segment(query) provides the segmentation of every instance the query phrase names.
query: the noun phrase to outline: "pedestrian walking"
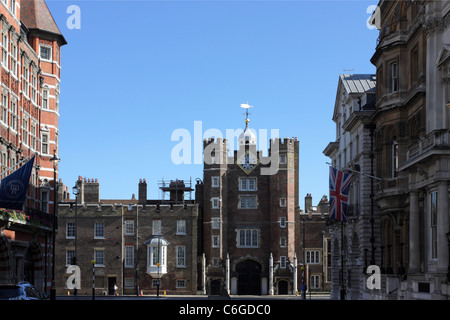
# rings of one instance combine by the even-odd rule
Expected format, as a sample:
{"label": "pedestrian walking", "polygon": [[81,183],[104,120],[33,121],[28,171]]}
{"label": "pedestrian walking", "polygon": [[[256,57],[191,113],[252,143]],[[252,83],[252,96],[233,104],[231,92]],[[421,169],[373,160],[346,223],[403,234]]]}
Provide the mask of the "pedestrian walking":
{"label": "pedestrian walking", "polygon": [[302,299],[306,299],[306,285],[307,284],[303,283],[301,289],[301,293]]}

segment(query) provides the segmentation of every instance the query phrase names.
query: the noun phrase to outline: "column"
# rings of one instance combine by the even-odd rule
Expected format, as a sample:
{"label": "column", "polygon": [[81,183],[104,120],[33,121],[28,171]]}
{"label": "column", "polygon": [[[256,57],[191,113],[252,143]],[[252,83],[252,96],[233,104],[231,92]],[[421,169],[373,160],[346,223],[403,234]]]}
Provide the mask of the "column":
{"label": "column", "polygon": [[273,283],[273,257],[271,252],[269,260],[269,295],[273,295],[274,294]]}
{"label": "column", "polygon": [[206,294],[206,260],[205,253],[203,253],[202,258],[202,290],[203,294]]}
{"label": "column", "polygon": [[446,234],[449,232],[448,223],[448,188],[447,181],[439,182],[438,189],[438,201],[437,234],[437,258],[438,256],[437,268],[438,272],[446,272],[448,267],[449,260],[448,249],[448,242]]}
{"label": "column", "polygon": [[225,280],[226,282],[226,291],[229,296],[230,292],[230,260],[229,255],[227,252],[226,263],[226,276]]}
{"label": "column", "polygon": [[294,253],[294,257],[293,262],[294,266],[293,267],[293,294],[296,294],[298,290],[297,285],[297,258],[296,253]]}
{"label": "column", "polygon": [[409,273],[417,273],[420,269],[420,251],[419,228],[420,224],[419,217],[419,203],[418,192],[414,190],[415,191],[410,191],[410,195],[409,224]]}

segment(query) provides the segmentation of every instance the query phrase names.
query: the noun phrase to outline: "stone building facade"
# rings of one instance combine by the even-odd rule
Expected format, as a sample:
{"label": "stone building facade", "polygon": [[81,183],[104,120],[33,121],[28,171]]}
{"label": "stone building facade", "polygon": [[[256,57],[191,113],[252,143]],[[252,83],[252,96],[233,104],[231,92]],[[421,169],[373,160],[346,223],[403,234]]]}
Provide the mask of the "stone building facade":
{"label": "stone building facade", "polygon": [[[331,223],[333,236],[331,240],[332,252],[332,280],[331,299],[340,299],[341,289],[345,290],[346,299],[361,299],[365,288],[365,268],[379,259],[379,253],[376,249],[380,244],[376,240],[379,233],[379,208],[370,201],[379,180],[376,177],[374,124],[371,118],[375,111],[375,92],[376,84],[375,75],[367,74],[342,74],[339,78],[334,110],[332,119],[336,124],[336,140],[328,144],[323,153],[331,159],[331,166],[349,172],[353,174],[349,196],[349,208],[348,217],[351,223],[346,224],[342,230],[340,223]],[[345,259],[340,259],[343,254]],[[340,231],[344,232],[342,237]]]}
{"label": "stone building facade", "polygon": [[95,294],[114,294],[114,284],[119,287],[119,294],[137,295],[144,294],[197,294],[197,244],[198,206],[192,202],[147,200],[145,179],[139,182],[139,199],[117,200],[107,200],[99,199],[99,184],[97,180],[86,180],[79,178],[76,184],[79,188],[78,204],[74,201],[67,201],[59,204],[59,230],[57,238],[57,294],[74,294],[74,290],[67,289],[67,280],[71,275],[67,268],[75,262],[81,271],[81,287],[76,294],[92,294],[92,261],[95,260]]}
{"label": "stone building facade", "polygon": [[[358,299],[448,299],[450,294],[449,251],[449,165],[449,100],[450,33],[448,26],[450,19],[450,1],[387,1],[381,0],[373,16],[375,24],[380,28],[375,52],[371,59],[376,68],[376,95],[375,108],[366,118],[351,117],[345,122],[337,122],[337,130],[350,130],[350,136],[356,125],[365,129],[364,123],[369,122],[369,140],[359,146],[372,146],[369,151],[370,167],[352,159],[341,162],[337,157],[341,151],[341,144],[330,143],[323,153],[333,159],[333,165],[354,172],[356,177],[368,174],[368,169],[375,165],[371,179],[376,181],[375,186],[370,192],[356,197],[360,202],[360,216],[356,217],[355,224],[346,226],[343,251],[336,240],[334,246],[336,265],[339,266],[340,250],[350,264],[351,270],[357,270],[359,274],[343,273],[344,281],[340,282],[339,276],[333,277],[332,298],[337,298],[336,288],[345,289],[345,298]],[[367,288],[362,272],[367,264],[377,265],[381,273],[380,289]],[[349,146],[351,139],[343,145]],[[364,191],[361,182],[360,191]],[[370,208],[370,215],[365,208]],[[358,226],[366,226],[358,230]],[[354,282],[356,274],[358,281]]]}
{"label": "stone building facade", "polygon": [[282,294],[295,293],[298,288],[298,221],[298,159],[299,143],[295,138],[271,139],[268,157],[263,157],[262,152],[256,150],[256,135],[249,129],[247,117],[245,129],[238,139],[238,150],[229,150],[227,139],[204,139],[204,170],[203,181],[197,185],[196,200],[199,204],[203,223],[202,230],[202,272],[202,292],[208,294]]}

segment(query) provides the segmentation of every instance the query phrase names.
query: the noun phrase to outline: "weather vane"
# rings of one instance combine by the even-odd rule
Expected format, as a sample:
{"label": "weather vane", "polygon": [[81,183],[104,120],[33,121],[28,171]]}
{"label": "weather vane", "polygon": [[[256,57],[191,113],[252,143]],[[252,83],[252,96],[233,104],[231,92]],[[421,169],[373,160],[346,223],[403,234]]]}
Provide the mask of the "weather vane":
{"label": "weather vane", "polygon": [[247,103],[239,105],[241,106],[239,107],[246,109],[246,114],[245,112],[246,118],[246,123],[250,122],[249,121],[248,117],[250,113],[249,112],[249,108],[253,108],[253,106],[251,106],[248,104],[248,100]]}

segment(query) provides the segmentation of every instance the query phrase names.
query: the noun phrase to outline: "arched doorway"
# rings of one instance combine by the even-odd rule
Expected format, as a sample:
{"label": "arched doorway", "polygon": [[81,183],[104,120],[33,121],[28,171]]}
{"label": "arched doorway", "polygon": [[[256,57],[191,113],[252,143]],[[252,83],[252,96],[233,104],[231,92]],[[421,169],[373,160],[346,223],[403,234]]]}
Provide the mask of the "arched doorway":
{"label": "arched doorway", "polygon": [[219,280],[212,280],[210,283],[210,295],[220,295],[221,293],[221,281]]}
{"label": "arched doorway", "polygon": [[278,283],[278,294],[280,295],[284,295],[288,294],[288,282],[285,280],[280,280]]}
{"label": "arched doorway", "polygon": [[24,280],[35,286],[35,287],[40,288],[41,278],[42,277],[41,272],[43,270],[42,261],[42,257],[41,253],[40,246],[37,242],[31,242],[29,246],[25,256],[24,267]]}
{"label": "arched doorway", "polygon": [[246,260],[236,265],[236,271],[238,275],[238,295],[261,295],[261,265],[253,260]]}

